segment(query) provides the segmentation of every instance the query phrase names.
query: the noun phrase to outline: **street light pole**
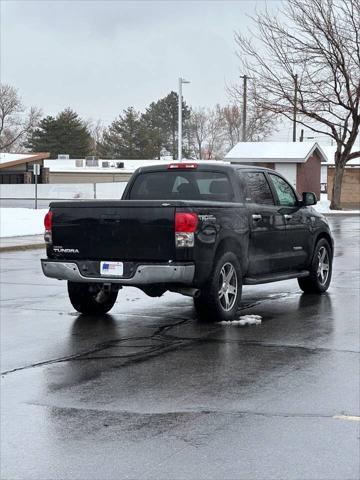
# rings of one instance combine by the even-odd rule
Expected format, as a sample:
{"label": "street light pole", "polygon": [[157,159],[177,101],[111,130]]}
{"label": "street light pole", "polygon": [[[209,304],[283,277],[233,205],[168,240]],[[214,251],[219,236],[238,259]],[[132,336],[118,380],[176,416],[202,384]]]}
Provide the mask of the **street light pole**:
{"label": "street light pole", "polygon": [[182,85],[184,84],[191,83],[181,77],[179,77],[178,82],[178,161],[181,162],[182,160]]}
{"label": "street light pole", "polygon": [[182,162],[182,79],[180,76],[179,80],[178,91],[178,161]]}

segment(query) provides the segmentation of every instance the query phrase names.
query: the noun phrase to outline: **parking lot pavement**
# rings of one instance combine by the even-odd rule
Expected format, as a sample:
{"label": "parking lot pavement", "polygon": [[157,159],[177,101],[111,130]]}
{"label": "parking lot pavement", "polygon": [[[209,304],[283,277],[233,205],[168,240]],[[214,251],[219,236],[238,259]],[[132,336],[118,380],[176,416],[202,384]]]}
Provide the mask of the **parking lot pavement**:
{"label": "parking lot pavement", "polygon": [[322,296],[302,295],[294,281],[244,288],[242,314],[262,315],[262,325],[242,327],[197,323],[190,298],[168,293],[159,299],[150,299],[137,289],[124,289],[110,315],[98,318],[76,315],[67,300],[65,283],[42,277],[39,261],[42,251],[3,253],[1,257],[1,333],[2,379],[1,478],[14,479],[284,479],[359,479],[359,244],[359,217],[335,218],[330,220],[335,237],[336,247],[333,282],[328,294]]}

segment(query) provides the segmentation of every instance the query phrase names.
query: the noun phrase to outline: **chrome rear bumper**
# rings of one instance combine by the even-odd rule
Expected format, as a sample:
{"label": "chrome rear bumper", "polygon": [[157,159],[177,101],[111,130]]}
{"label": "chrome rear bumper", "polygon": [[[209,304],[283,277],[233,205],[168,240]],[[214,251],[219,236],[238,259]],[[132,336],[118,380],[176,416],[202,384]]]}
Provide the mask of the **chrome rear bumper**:
{"label": "chrome rear bumper", "polygon": [[139,265],[136,269],[135,273],[131,278],[126,278],[110,276],[88,277],[83,275],[75,262],[63,262],[48,260],[41,260],[42,269],[45,276],[61,280],[68,280],[73,282],[94,283],[114,283],[124,285],[134,285],[132,286],[163,283],[170,283],[191,285],[193,281],[195,270],[195,266],[192,264],[183,265],[179,264],[153,265]]}

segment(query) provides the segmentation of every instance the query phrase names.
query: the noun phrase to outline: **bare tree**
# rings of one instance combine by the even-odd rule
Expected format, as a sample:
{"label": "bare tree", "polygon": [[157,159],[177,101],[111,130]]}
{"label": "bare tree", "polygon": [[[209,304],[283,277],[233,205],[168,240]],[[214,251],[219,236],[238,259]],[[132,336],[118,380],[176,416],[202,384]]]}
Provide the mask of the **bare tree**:
{"label": "bare tree", "polygon": [[224,154],[225,145],[224,126],[224,118],[222,109],[220,105],[216,105],[214,108],[208,111],[208,115],[207,136],[205,147],[206,154],[206,158],[210,160],[215,159],[219,159],[223,158]]}
{"label": "bare tree", "polygon": [[[256,79],[257,101],[259,107],[292,120],[295,110],[298,114],[297,122],[320,134],[330,136],[335,142],[337,147],[335,157],[335,175],[332,196],[331,209],[340,209],[341,186],[345,165],[349,160],[360,156],[360,151],[353,150],[356,138],[359,133],[360,117],[359,105],[360,97],[360,0],[288,0],[282,10],[275,16],[266,11],[258,14],[253,18],[256,29],[251,39],[239,33],[235,35],[239,56],[248,74]],[[297,88],[297,100],[294,94],[295,84]]]}
{"label": "bare tree", "polygon": [[[257,101],[255,85],[251,83],[248,93],[247,111],[246,132],[246,141],[261,141],[276,130],[276,117],[274,113],[266,109]],[[230,148],[242,140],[242,110],[243,96],[242,85],[234,85],[227,88],[229,96],[232,100],[232,103],[223,108],[223,113],[224,117],[227,143]]]}
{"label": "bare tree", "polygon": [[224,118],[222,109],[218,104],[215,107],[210,109],[200,108],[191,110],[188,126],[190,140],[189,142],[195,157],[199,159],[215,159],[222,158],[224,146]]}
{"label": "bare tree", "polygon": [[238,105],[233,104],[225,106],[222,110],[224,119],[224,127],[226,139],[228,144],[230,148],[234,147],[237,143],[241,141],[242,121],[242,113]]}
{"label": "bare tree", "polygon": [[190,118],[188,123],[188,127],[190,139],[190,145],[195,154],[196,158],[203,159],[204,155],[204,143],[207,137],[207,132],[208,116],[207,112],[204,108],[192,109],[190,113]]}
{"label": "bare tree", "polygon": [[23,147],[23,143],[27,135],[37,124],[41,116],[41,111],[33,106],[27,112],[17,91],[14,87],[4,84],[0,84],[0,150],[9,152],[18,151]]}
{"label": "bare tree", "polygon": [[99,146],[102,142],[105,129],[101,119],[96,120],[90,119],[88,119],[85,123],[91,136],[91,154],[97,156],[99,156]]}
{"label": "bare tree", "polygon": [[[200,108],[192,110],[189,121],[190,141],[192,149],[198,159],[206,159],[223,158],[225,153],[241,140],[242,132],[242,111],[238,103],[233,103],[223,107],[217,105],[210,109]],[[250,141],[262,139],[274,130],[274,115],[251,101],[247,124],[247,140]],[[228,90],[234,101],[241,97],[241,93],[235,85]]]}

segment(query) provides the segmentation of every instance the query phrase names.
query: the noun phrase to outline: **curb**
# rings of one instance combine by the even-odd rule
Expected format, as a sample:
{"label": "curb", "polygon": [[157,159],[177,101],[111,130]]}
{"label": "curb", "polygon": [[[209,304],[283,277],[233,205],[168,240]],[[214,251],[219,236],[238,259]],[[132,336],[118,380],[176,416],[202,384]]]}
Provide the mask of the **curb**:
{"label": "curb", "polygon": [[35,249],[45,249],[45,244],[37,243],[36,244],[16,245],[10,246],[0,247],[0,253],[3,252],[22,251],[30,250]]}

